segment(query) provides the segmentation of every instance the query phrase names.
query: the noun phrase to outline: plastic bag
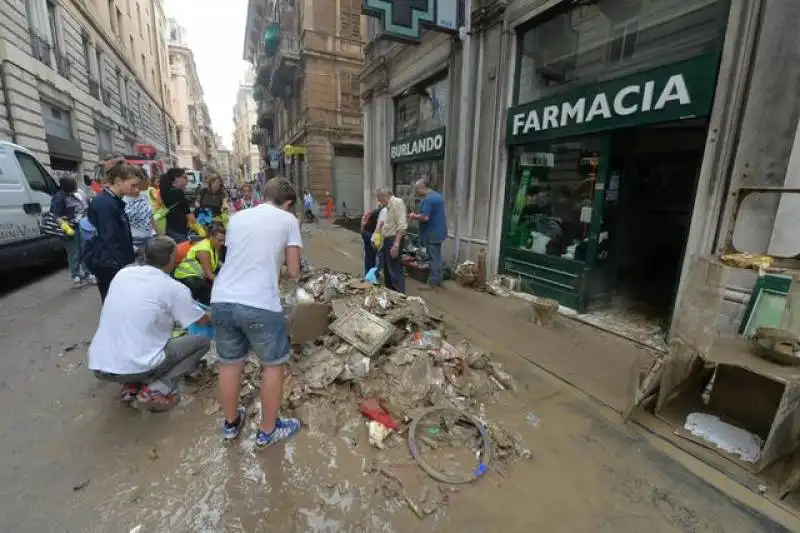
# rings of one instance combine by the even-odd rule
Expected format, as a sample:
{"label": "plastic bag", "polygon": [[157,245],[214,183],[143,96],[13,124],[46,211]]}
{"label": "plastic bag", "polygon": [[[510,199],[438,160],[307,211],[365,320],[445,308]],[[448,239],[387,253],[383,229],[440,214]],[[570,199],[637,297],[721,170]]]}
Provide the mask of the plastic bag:
{"label": "plastic bag", "polygon": [[441,347],[443,338],[441,332],[437,330],[430,330],[426,331],[420,331],[412,334],[407,338],[403,344],[404,347],[423,350],[437,350]]}

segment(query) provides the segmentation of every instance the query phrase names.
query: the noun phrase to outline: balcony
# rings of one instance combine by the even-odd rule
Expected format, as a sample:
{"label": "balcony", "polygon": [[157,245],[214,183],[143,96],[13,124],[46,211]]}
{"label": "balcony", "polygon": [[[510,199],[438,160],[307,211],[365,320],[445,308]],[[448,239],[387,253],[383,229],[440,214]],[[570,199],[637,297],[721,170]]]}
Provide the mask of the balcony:
{"label": "balcony", "polygon": [[100,88],[98,80],[91,76],[88,76],[88,86],[90,95],[96,99],[100,100]]}
{"label": "balcony", "polygon": [[51,53],[52,47],[48,40],[39,35],[35,30],[29,28],[29,35],[31,46],[31,52],[33,57],[37,60],[50,67],[52,66],[51,59]]}
{"label": "balcony", "polygon": [[271,130],[274,123],[274,102],[272,99],[268,99],[261,102],[258,108],[257,125],[261,128]]}
{"label": "balcony", "polygon": [[103,87],[101,90],[102,102],[106,105],[111,105],[111,91],[107,88]]}
{"label": "balcony", "polygon": [[260,128],[256,125],[253,125],[251,129],[250,138],[250,144],[255,145],[261,146],[266,140],[266,136],[264,130]]}
{"label": "balcony", "polygon": [[67,55],[60,52],[61,51],[56,50],[55,56],[56,66],[57,72],[63,77],[69,80],[71,72],[71,62]]}
{"label": "balcony", "polygon": [[282,34],[280,37],[280,42],[278,50],[278,61],[287,61],[296,63],[300,61],[300,41],[298,36],[293,34]]}

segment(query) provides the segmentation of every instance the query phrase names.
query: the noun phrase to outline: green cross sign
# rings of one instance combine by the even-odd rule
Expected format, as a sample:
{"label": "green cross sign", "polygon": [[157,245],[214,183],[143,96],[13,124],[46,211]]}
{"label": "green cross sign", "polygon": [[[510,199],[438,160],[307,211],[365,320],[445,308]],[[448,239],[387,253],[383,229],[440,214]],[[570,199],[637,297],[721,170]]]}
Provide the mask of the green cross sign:
{"label": "green cross sign", "polygon": [[437,0],[362,0],[362,11],[367,15],[377,17],[382,21],[383,29],[382,37],[392,40],[413,44],[419,42],[423,25],[436,25],[436,12]]}

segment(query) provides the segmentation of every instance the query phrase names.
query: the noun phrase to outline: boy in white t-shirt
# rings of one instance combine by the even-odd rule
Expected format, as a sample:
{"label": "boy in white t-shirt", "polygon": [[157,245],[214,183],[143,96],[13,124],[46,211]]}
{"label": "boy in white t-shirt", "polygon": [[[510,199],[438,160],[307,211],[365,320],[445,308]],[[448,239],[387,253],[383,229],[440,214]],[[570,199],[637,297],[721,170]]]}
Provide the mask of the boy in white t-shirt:
{"label": "boy in white t-shirt", "polygon": [[262,379],[260,390],[262,417],[255,441],[257,447],[264,447],[293,436],[300,428],[299,420],[291,418],[278,418],[277,413],[282,398],[283,366],[289,359],[291,349],[286,319],[279,295],[279,274],[284,257],[290,279],[296,279],[300,272],[302,243],[298,218],[292,213],[298,197],[291,183],[286,178],[273,178],[265,185],[265,203],[237,213],[230,218],[226,235],[226,260],[215,280],[211,295],[211,312],[220,367],[220,401],[224,412],[223,439],[232,440],[238,436],[245,423],[246,408],[239,405],[241,377],[250,348],[258,355],[262,363]]}

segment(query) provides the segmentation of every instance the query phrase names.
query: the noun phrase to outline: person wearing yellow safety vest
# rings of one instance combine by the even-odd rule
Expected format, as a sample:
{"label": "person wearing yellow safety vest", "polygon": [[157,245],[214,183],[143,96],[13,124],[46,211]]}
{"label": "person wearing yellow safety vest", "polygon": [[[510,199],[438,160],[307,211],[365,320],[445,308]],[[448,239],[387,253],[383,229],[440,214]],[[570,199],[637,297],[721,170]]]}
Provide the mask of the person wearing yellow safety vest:
{"label": "person wearing yellow safety vest", "polygon": [[186,256],[175,269],[174,274],[175,279],[182,283],[190,289],[194,299],[205,305],[210,305],[210,297],[212,285],[220,265],[220,251],[225,241],[225,227],[219,223],[213,223],[209,232],[209,236],[191,247]]}

